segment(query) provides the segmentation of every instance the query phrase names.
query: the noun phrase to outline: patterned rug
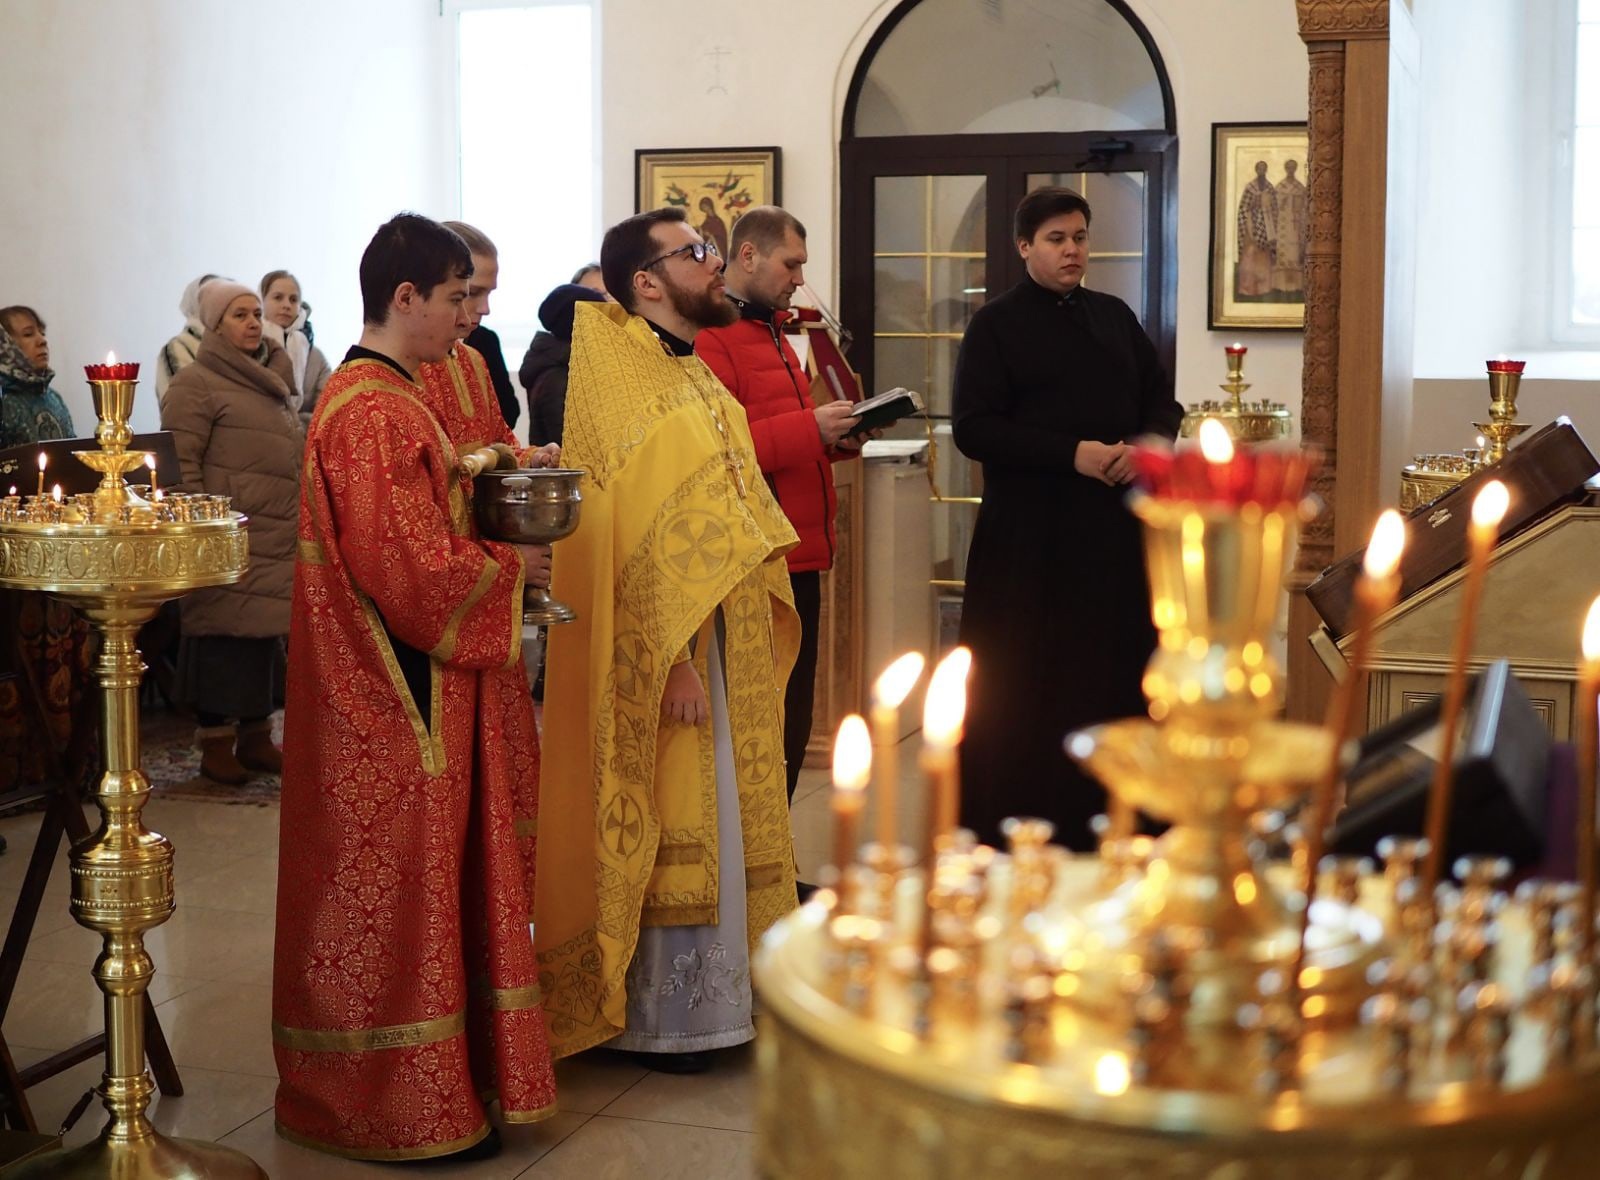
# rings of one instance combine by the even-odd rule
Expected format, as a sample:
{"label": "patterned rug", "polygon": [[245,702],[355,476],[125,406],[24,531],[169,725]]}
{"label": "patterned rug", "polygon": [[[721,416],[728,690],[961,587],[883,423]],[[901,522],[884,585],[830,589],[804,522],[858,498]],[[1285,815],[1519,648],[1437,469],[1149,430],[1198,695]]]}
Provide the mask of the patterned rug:
{"label": "patterned rug", "polygon": [[[152,793],[159,797],[264,807],[277,804],[281,783],[276,775],[257,774],[240,786],[221,785],[206,778],[199,773],[201,755],[195,740],[195,721],[162,707],[144,709],[141,718],[142,765],[152,784]],[[273,741],[282,745],[282,710],[273,715]]]}

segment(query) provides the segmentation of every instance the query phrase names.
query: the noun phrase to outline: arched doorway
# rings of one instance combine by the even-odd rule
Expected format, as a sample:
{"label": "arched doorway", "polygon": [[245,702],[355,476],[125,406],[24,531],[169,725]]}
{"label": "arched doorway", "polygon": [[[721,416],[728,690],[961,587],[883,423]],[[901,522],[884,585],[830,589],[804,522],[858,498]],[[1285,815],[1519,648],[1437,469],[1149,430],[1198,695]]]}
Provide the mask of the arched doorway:
{"label": "arched doorway", "polygon": [[[1177,122],[1170,82],[1149,32],[1121,0],[906,0],[891,11],[866,46],[847,93],[841,137],[841,314],[857,340],[850,357],[872,393],[900,384],[923,393],[937,440],[934,585],[958,595],[980,487],[978,473],[949,446],[950,384],[961,335],[981,302],[1021,280],[1024,271],[1011,238],[1011,214],[1026,191],[1043,184],[1062,183],[1083,192],[1095,211],[1088,284],[1119,295],[1139,314],[1170,374],[1175,356]],[[911,438],[924,427],[907,422],[896,432]]]}

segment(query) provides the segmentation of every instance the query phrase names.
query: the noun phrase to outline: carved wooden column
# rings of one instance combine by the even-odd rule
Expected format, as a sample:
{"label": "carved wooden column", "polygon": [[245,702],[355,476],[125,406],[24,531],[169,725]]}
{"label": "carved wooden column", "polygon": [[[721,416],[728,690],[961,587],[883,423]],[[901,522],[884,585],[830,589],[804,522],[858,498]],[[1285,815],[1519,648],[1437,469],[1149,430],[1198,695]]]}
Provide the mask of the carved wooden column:
{"label": "carved wooden column", "polygon": [[[1304,587],[1337,556],[1360,547],[1383,504],[1393,501],[1409,425],[1411,310],[1409,298],[1413,233],[1411,113],[1415,106],[1410,10],[1406,0],[1297,0],[1300,32],[1309,54],[1309,148],[1310,226],[1306,265],[1306,304],[1302,393],[1302,435],[1325,451],[1325,465],[1313,486],[1327,506],[1322,517],[1305,529],[1291,580],[1288,644],[1288,715],[1297,720],[1321,718],[1331,682],[1305,640],[1320,621],[1303,594]],[[1391,125],[1401,127],[1400,142],[1391,142]]]}

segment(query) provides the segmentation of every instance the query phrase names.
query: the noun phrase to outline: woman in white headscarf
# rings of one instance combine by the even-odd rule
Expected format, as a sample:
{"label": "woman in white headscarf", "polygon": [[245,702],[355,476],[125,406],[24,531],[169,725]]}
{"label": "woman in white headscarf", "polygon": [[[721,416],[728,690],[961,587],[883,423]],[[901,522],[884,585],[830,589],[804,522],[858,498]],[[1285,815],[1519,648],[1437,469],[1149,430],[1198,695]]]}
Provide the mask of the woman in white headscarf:
{"label": "woman in white headscarf", "polygon": [[205,328],[200,319],[200,287],[217,276],[207,273],[193,280],[186,286],[180,299],[179,309],[185,318],[185,325],[182,331],[168,342],[161,350],[156,368],[156,390],[159,403],[164,402],[167,388],[174,376],[183,368],[195,360]]}

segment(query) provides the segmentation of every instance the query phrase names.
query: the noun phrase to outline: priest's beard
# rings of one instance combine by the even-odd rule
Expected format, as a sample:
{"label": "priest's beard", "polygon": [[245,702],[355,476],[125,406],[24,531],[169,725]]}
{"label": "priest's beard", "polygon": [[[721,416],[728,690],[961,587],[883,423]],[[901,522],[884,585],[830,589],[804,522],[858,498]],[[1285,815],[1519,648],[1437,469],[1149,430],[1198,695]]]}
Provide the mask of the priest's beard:
{"label": "priest's beard", "polygon": [[669,277],[663,276],[666,289],[674,311],[681,317],[699,329],[724,327],[733,324],[738,318],[738,309],[725,295],[723,288],[719,287],[698,291],[692,291],[680,286]]}

